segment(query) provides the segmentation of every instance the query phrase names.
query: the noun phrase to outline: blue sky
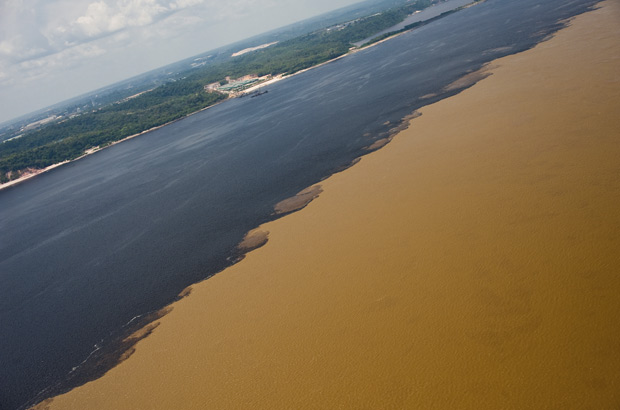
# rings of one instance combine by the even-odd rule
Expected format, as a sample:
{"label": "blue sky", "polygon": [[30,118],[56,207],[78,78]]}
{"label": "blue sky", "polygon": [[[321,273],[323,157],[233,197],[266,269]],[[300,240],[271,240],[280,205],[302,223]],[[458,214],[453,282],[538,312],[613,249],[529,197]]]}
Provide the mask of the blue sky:
{"label": "blue sky", "polygon": [[170,63],[297,21],[358,2],[357,0],[116,0],[0,0],[0,123],[72,97]]}

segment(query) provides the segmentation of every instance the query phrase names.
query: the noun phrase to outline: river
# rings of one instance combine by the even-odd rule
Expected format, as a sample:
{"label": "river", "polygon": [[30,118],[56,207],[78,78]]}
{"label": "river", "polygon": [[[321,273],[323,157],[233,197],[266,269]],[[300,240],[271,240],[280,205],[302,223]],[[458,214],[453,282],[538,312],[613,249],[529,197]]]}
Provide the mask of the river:
{"label": "river", "polygon": [[[488,0],[378,45],[269,86],[268,93],[255,98],[233,99],[160,129],[109,148],[0,192],[0,409],[13,410],[77,383],[72,368],[88,374],[93,351],[112,345],[133,318],[157,310],[175,300],[180,291],[230,266],[236,247],[246,232],[273,218],[273,205],[339,170],[368,151],[363,150],[418,108],[459,91],[442,92],[443,87],[469,72],[498,57],[528,49],[561,27],[561,21],[584,11],[596,2],[589,0]],[[420,98],[435,93],[431,99]]]}

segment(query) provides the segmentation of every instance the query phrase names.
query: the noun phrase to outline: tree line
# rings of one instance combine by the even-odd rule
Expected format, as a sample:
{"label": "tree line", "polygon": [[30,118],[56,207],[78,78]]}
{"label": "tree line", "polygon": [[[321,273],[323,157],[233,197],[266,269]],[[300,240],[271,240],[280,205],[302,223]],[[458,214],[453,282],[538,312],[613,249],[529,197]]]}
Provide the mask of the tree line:
{"label": "tree line", "polygon": [[23,137],[0,144],[0,182],[6,182],[17,177],[26,169],[41,169],[57,163],[77,158],[93,147],[101,147],[130,136],[167,123],[214,104],[226,98],[223,94],[215,92],[204,92],[204,84],[224,81],[227,76],[235,78],[250,74],[265,75],[291,74],[322,63],[347,53],[353,44],[403,21],[408,15],[431,5],[434,0],[418,0],[409,4],[335,27],[321,30],[282,42],[268,48],[232,58],[227,61],[195,70],[185,77],[168,83],[128,100],[111,103],[97,110],[55,123],[27,133]]}

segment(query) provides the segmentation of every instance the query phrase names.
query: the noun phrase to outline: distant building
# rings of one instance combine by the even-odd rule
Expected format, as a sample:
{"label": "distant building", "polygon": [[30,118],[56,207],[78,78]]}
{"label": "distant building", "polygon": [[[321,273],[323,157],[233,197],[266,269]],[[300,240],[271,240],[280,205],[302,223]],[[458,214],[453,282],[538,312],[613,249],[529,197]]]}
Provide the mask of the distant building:
{"label": "distant building", "polygon": [[246,81],[256,79],[259,77],[255,74],[250,74],[243,77],[241,77],[235,80],[236,81]]}
{"label": "distant building", "polygon": [[259,77],[255,74],[250,74],[239,78],[231,79],[228,75],[225,79],[226,83],[222,85],[220,82],[211,83],[204,86],[204,90],[207,92],[216,91],[230,94],[234,96],[248,88],[259,83],[266,81],[273,77],[270,75]]}
{"label": "distant building", "polygon": [[208,84],[204,86],[204,90],[208,92],[213,91],[218,91],[216,90],[220,87],[220,83],[219,82],[215,82],[215,83]]}

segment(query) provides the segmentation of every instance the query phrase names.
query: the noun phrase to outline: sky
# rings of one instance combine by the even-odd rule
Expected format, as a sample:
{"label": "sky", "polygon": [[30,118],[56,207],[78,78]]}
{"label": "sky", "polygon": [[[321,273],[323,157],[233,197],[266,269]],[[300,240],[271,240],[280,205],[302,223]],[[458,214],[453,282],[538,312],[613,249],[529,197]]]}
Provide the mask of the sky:
{"label": "sky", "polygon": [[310,17],[355,3],[361,0],[90,0],[0,0],[0,123],[164,65]]}

